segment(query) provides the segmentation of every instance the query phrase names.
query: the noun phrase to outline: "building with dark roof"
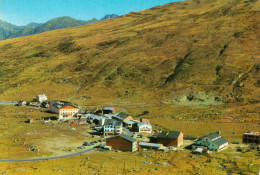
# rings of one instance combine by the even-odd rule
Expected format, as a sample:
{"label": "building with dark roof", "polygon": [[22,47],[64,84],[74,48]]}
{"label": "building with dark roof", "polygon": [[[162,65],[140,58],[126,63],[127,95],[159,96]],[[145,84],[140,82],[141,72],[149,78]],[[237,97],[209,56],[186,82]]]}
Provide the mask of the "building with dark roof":
{"label": "building with dark roof", "polygon": [[218,132],[211,133],[200,138],[195,141],[194,145],[200,146],[204,146],[208,148],[209,150],[218,151],[223,149],[227,147],[228,145],[228,140],[227,140],[223,138],[222,137],[220,131],[216,131]]}
{"label": "building with dark roof", "polygon": [[260,136],[259,132],[245,132],[247,133],[243,133],[243,143],[247,143],[260,144]]}
{"label": "building with dark roof", "polygon": [[137,139],[134,138],[124,134],[120,134],[120,135],[112,137],[106,139],[106,146],[111,146],[112,148],[113,149],[125,151],[129,151],[134,152],[138,150],[138,146]]}
{"label": "building with dark roof", "polygon": [[168,147],[171,146],[178,147],[183,144],[183,133],[179,131],[163,131],[159,133],[157,137],[157,143],[159,143],[163,144],[163,145]]}
{"label": "building with dark roof", "polygon": [[106,114],[112,114],[117,110],[115,108],[111,107],[105,107],[102,109],[102,113],[103,115]]}
{"label": "building with dark roof", "polygon": [[130,119],[133,119],[133,117],[129,115],[129,114],[124,112],[120,112],[120,113],[112,117],[114,119],[121,121],[126,121]]}
{"label": "building with dark roof", "polygon": [[117,135],[121,134],[123,130],[123,126],[122,122],[112,119],[105,119],[103,126],[103,135]]}

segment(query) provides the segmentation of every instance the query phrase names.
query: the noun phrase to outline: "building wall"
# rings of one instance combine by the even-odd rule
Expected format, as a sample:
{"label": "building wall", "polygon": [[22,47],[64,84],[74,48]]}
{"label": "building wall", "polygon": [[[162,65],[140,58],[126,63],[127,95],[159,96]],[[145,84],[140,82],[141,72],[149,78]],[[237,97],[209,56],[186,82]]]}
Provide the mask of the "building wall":
{"label": "building wall", "polygon": [[251,143],[260,144],[260,135],[248,134],[243,134],[243,143]]}
{"label": "building wall", "polygon": [[41,102],[45,101],[46,99],[47,101],[47,96],[41,96],[37,95],[36,97],[36,101]]}
{"label": "building wall", "polygon": [[135,142],[133,142],[132,145],[132,152],[134,152],[138,150],[138,145],[137,141]]}
{"label": "building wall", "polygon": [[106,146],[110,146],[114,149],[125,151],[131,151],[131,152],[136,150],[137,146],[137,144],[136,143],[132,145],[132,142],[131,142],[127,140],[122,138],[123,137],[117,136],[116,137],[108,138],[106,141]]}
{"label": "building wall", "polygon": [[146,125],[141,125],[138,129],[140,130],[138,130],[141,134],[142,132],[145,133],[152,133],[152,126],[151,126],[147,124],[148,125],[144,124]]}
{"label": "building wall", "polygon": [[179,137],[177,138],[157,138],[157,143],[159,143],[163,144],[163,145],[168,147],[171,146],[178,147],[183,144],[183,133],[180,133]]}
{"label": "building wall", "polygon": [[58,111],[58,118],[61,119],[69,117],[74,117],[76,113],[78,113],[79,110],[77,110],[79,109],[72,106],[67,106],[63,108],[60,108]]}
{"label": "building wall", "polygon": [[183,133],[181,132],[178,138],[178,147],[182,145],[183,143]]}
{"label": "building wall", "polygon": [[157,138],[157,143],[160,143],[167,147],[171,146],[178,147],[178,139],[170,138]]}
{"label": "building wall", "polygon": [[104,124],[103,129],[103,134],[106,135],[118,135],[122,133],[123,129],[123,127],[121,126],[105,126]]}

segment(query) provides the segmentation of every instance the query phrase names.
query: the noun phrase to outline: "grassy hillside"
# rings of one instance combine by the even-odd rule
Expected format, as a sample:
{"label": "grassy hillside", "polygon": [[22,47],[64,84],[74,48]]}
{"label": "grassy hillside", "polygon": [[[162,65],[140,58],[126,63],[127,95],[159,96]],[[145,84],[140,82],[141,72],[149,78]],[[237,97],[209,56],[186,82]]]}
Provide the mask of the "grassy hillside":
{"label": "grassy hillside", "polygon": [[189,1],[179,2],[156,7],[145,11],[135,12],[113,19],[74,28],[51,31],[37,35],[7,40],[0,42],[0,99],[9,100],[17,100],[21,99],[28,100],[34,98],[35,94],[45,92],[52,99],[59,99],[70,100],[78,103],[113,102],[137,102],[152,103],[156,102],[188,104],[212,104],[220,102],[233,102],[256,103],[259,99],[259,64],[260,52],[259,29],[260,25],[259,18],[260,1],[228,0],[191,0]]}

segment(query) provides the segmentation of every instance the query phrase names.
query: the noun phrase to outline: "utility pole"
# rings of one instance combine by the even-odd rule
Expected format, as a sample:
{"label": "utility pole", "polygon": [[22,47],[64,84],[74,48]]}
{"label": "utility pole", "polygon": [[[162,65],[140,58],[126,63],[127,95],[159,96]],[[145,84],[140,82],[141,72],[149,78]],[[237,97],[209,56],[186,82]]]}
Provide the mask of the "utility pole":
{"label": "utility pole", "polygon": [[124,161],[124,167],[123,174],[125,175],[126,174],[125,163]]}

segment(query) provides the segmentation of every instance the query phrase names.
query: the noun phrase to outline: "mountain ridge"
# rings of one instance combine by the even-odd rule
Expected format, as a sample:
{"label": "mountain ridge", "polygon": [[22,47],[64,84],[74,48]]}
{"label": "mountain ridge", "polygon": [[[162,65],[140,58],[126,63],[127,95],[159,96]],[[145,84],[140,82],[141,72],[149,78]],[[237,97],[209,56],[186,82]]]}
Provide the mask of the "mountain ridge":
{"label": "mountain ridge", "polygon": [[[17,26],[0,20],[0,40],[8,39],[13,38],[24,36],[28,36],[30,35],[42,33],[48,31],[60,29],[65,28],[77,27],[78,26],[85,25],[101,21],[95,18],[86,21],[82,20],[77,20],[71,17],[67,16],[62,16],[64,17],[58,17],[50,20],[44,23],[35,23],[33,22],[24,26]],[[102,19],[106,20],[105,17],[108,16],[111,18],[115,18],[112,16],[107,15]]]}

